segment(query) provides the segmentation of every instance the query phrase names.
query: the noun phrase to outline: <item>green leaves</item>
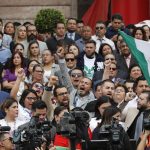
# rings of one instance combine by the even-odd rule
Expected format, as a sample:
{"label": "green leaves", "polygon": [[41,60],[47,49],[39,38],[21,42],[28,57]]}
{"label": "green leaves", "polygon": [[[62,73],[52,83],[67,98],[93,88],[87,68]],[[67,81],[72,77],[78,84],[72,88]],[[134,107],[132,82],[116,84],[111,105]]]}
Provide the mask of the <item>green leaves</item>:
{"label": "green leaves", "polygon": [[55,9],[43,9],[39,11],[37,15],[35,20],[35,24],[39,33],[42,33],[49,32],[53,33],[57,22],[65,22],[65,19],[62,13],[59,11]]}

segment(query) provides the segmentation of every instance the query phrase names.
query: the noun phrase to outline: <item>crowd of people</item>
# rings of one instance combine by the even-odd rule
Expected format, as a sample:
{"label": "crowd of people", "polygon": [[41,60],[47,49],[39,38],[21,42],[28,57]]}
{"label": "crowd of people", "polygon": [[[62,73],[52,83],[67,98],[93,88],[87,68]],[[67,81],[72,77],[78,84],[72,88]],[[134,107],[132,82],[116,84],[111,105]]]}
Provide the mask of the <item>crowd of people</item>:
{"label": "crowd of people", "polygon": [[[98,140],[107,139],[100,132],[104,126],[109,125],[111,126],[114,121],[117,124],[121,134],[120,143],[114,146],[114,150],[128,150],[133,149],[129,139],[134,139],[136,142],[136,150],[150,150],[150,131],[144,125],[144,120],[147,119],[150,127],[150,122],[149,118],[150,112],[150,87],[143,74],[139,65],[130,51],[128,46],[118,32],[118,30],[122,30],[127,34],[137,39],[150,42],[150,30],[149,26],[145,25],[141,27],[137,27],[132,24],[125,26],[121,14],[114,14],[110,22],[97,21],[94,31],[90,26],[84,24],[84,22],[75,18],[67,18],[66,23],[60,22],[56,22],[55,33],[46,33],[44,34],[38,33],[36,26],[30,22],[26,22],[23,24],[10,22],[4,23],[0,18],[0,103],[1,107],[0,112],[0,126],[10,126],[10,132],[0,132],[0,150],[7,150],[16,149],[12,142],[12,136],[16,130],[23,130],[27,128],[32,117],[37,116],[40,123],[47,120],[52,122],[51,135],[51,140],[48,146],[45,143],[34,149],[47,150],[45,149],[54,150],[59,147],[70,148],[69,138],[59,135],[56,131],[60,124],[64,114],[74,111],[87,111],[90,117],[84,124],[87,131],[86,140]],[[81,149],[81,139],[77,140],[76,149]],[[106,146],[102,146],[93,149],[106,150]],[[80,136],[83,138],[86,136]]]}

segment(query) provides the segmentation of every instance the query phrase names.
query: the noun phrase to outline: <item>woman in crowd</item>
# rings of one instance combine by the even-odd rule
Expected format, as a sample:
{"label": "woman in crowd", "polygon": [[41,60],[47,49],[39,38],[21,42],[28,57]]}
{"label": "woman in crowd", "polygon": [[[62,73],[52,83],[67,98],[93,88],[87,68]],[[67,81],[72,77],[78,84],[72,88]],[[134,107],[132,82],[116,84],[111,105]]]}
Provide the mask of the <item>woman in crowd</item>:
{"label": "woman in crowd", "polygon": [[113,50],[111,46],[109,44],[105,43],[101,44],[101,45],[99,49],[99,55],[103,56],[103,58],[108,54],[113,54]]}
{"label": "woman in crowd", "polygon": [[136,27],[135,29],[134,27],[133,33],[133,37],[135,37],[137,39],[147,41],[146,34],[146,33],[142,27]]}
{"label": "woman in crowd", "polygon": [[18,103],[18,110],[19,114],[18,115],[18,120],[26,122],[29,122],[31,118],[31,110],[33,102],[35,102],[38,98],[37,93],[32,89],[28,89],[24,90]]}
{"label": "woman in crowd", "polygon": [[141,68],[139,67],[140,66],[135,64],[133,65],[129,68],[129,79],[134,80],[135,81],[138,77],[142,76],[143,73],[142,72]]}
{"label": "woman in crowd", "polygon": [[27,56],[27,50],[28,46],[27,39],[26,27],[22,25],[18,26],[16,30],[14,39],[11,43],[10,48],[12,52],[14,49],[15,44],[18,43],[22,44],[24,46],[23,50],[24,48],[23,54],[26,58]]}
{"label": "woman in crowd", "polygon": [[[95,140],[108,140],[112,143],[105,145],[98,145],[101,147],[95,147],[94,150],[98,149],[105,150],[108,148],[108,149],[112,148],[113,150],[117,150],[121,148],[123,150],[131,150],[131,147],[127,133],[126,133],[121,125],[119,125],[119,124],[121,113],[120,109],[116,107],[111,106],[106,109],[105,110],[103,114],[102,120],[98,127],[95,128],[93,132],[93,136],[92,139]],[[112,132],[110,132],[111,127],[114,121],[115,119],[115,124],[117,124],[117,128],[120,132],[119,131],[120,136],[119,134],[119,140],[117,144],[115,144],[111,141],[110,137],[111,138],[110,134],[112,134]],[[104,132],[107,134],[102,134],[102,132]]]}
{"label": "woman in crowd", "polygon": [[[16,43],[14,46],[13,53],[18,52],[22,53],[24,62],[24,67],[27,67],[29,62],[29,59],[24,57],[24,45],[20,43]],[[4,68],[7,69],[8,69],[11,63],[10,59],[11,61],[10,57],[9,60],[8,58]]]}
{"label": "woman in crowd", "polygon": [[51,75],[56,75],[54,74],[60,72],[60,70],[59,65],[55,64],[55,61],[54,56],[51,52],[50,50],[44,50],[42,54],[42,58],[44,73],[43,77],[44,81],[44,84],[48,82]]}
{"label": "woman in crowd", "polygon": [[68,52],[70,52],[74,53],[74,54],[77,59],[77,55],[78,56],[80,52],[78,46],[76,44],[72,44],[68,46]]}
{"label": "woman in crowd", "polygon": [[91,119],[90,124],[90,128],[92,132],[98,125],[101,121],[104,111],[107,107],[111,106],[110,99],[108,96],[101,96],[97,101],[96,99],[95,112],[95,117]]}
{"label": "woman in crowd", "polygon": [[54,113],[54,117],[52,121],[52,125],[56,127],[57,127],[57,126],[60,122],[60,121],[62,118],[64,114],[64,112],[68,112],[69,111],[65,108],[67,107],[61,106],[59,106],[55,108]]}
{"label": "woman in crowd", "polygon": [[24,61],[22,53],[18,52],[15,52],[12,57],[11,59],[11,63],[10,64],[9,69],[4,70],[3,81],[3,88],[7,91],[9,92],[12,88],[16,80],[17,76],[16,76],[19,69],[21,68],[25,68],[24,65]]}
{"label": "woman in crowd", "polygon": [[43,83],[43,76],[44,72],[43,67],[39,64],[35,65],[34,66],[32,72],[32,83],[37,82],[44,84]]}
{"label": "woman in crowd", "polygon": [[41,62],[40,53],[39,43],[36,41],[32,41],[29,43],[28,50],[28,58],[31,60],[38,60],[36,61]]}
{"label": "woman in crowd", "polygon": [[28,84],[32,84],[32,79],[33,67],[38,64],[41,64],[36,60],[31,60],[28,65],[27,69],[27,73],[26,75],[25,82]]}
{"label": "woman in crowd", "polygon": [[12,40],[14,37],[15,31],[15,27],[13,23],[11,22],[7,22],[4,27],[4,34],[11,36]]}
{"label": "woman in crowd", "polygon": [[3,103],[1,106],[1,110],[5,113],[5,115],[4,119],[0,120],[0,125],[3,126],[10,126],[11,130],[10,131],[11,133],[18,128],[18,126],[22,125],[23,123],[24,125],[24,121],[22,121],[24,120],[20,121],[17,119],[18,115],[18,103],[15,99],[11,98],[7,98]]}

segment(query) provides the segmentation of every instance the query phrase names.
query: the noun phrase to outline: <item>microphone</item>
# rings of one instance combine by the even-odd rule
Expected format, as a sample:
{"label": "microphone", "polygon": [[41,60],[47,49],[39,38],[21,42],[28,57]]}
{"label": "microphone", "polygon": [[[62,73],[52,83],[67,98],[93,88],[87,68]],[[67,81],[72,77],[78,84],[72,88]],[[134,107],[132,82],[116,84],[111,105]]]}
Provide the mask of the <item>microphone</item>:
{"label": "microphone", "polygon": [[6,131],[10,131],[11,128],[8,126],[0,126],[0,132]]}

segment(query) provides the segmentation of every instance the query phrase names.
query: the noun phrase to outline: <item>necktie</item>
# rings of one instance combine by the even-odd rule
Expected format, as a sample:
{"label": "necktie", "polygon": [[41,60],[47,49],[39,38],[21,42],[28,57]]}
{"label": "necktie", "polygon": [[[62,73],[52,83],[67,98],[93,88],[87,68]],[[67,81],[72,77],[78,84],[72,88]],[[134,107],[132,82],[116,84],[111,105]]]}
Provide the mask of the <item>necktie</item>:
{"label": "necktie", "polygon": [[136,124],[135,132],[134,139],[137,141],[139,138],[142,131],[143,123],[143,113],[142,111],[138,118]]}
{"label": "necktie", "polygon": [[70,39],[74,40],[73,39],[73,33],[70,33]]}

